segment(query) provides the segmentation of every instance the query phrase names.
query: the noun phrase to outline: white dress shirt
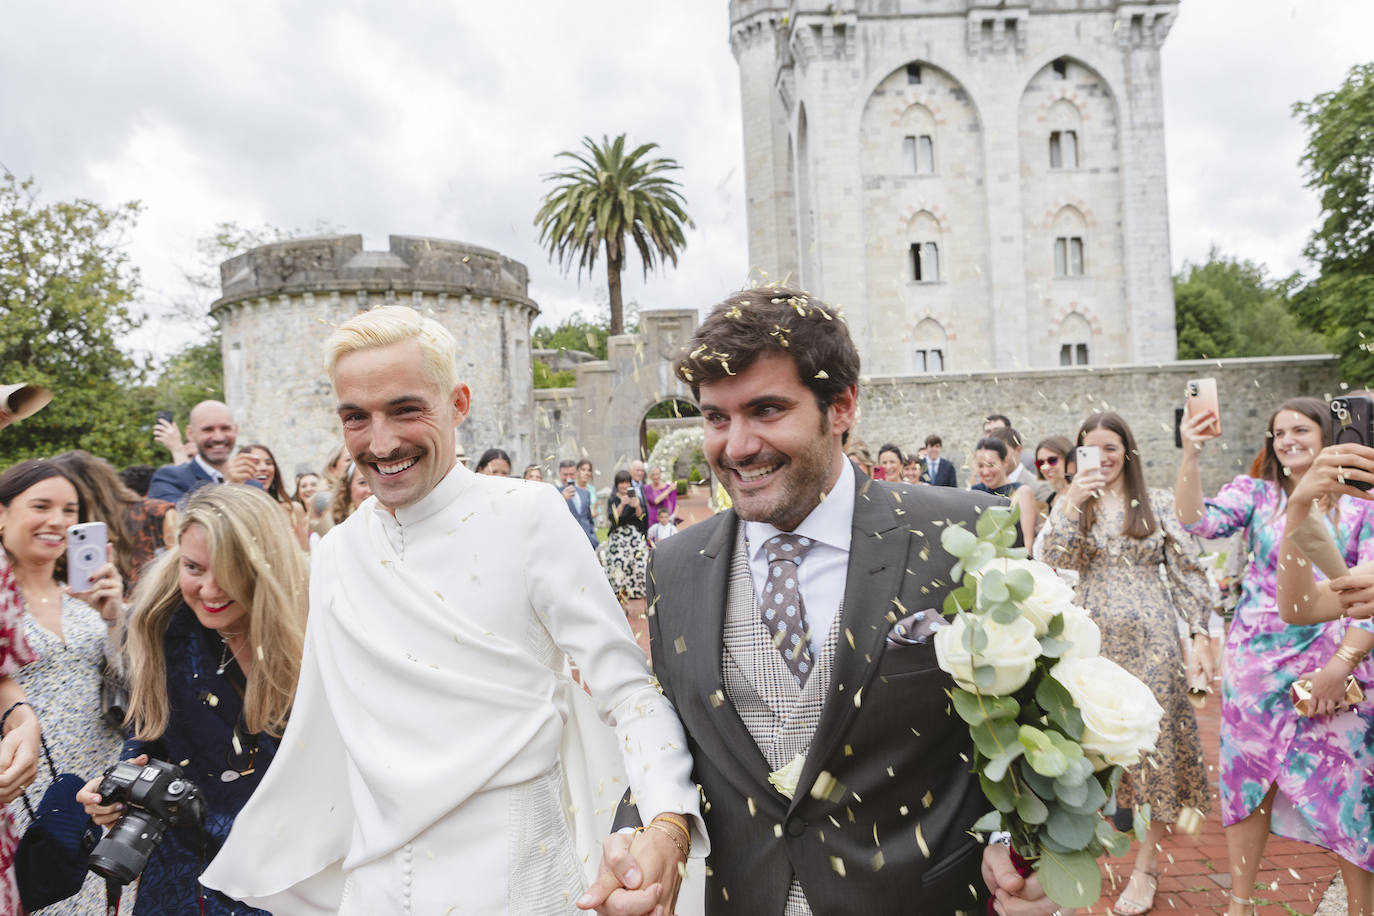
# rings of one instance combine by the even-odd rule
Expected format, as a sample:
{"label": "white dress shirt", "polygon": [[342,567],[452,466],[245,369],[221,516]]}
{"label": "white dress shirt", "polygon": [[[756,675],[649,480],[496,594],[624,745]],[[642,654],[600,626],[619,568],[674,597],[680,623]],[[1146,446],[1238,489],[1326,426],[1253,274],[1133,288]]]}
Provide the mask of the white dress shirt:
{"label": "white dress shirt", "polygon": [[[852,464],[843,458],[839,479],[829,493],[791,533],[807,537],[816,542],[799,566],[799,587],[803,600],[813,656],[819,653],[836,618],[844,596],[852,532],[855,498],[855,480]],[[756,596],[760,601],[768,575],[766,542],[781,531],[767,522],[746,521],[744,525],[750,570]]]}
{"label": "white dress shirt", "polygon": [[223,473],[208,464],[199,453],[193,459],[198,466],[209,476],[214,483],[224,483],[226,479]]}

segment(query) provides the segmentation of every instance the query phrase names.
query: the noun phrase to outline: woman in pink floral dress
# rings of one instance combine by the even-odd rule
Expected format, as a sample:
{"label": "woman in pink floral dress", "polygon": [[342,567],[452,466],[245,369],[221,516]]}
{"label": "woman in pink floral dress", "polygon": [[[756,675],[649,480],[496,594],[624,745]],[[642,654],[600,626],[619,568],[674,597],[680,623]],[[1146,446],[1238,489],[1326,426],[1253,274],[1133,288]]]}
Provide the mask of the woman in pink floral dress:
{"label": "woman in pink floral dress", "polygon": [[[1374,868],[1374,782],[1367,776],[1374,765],[1374,710],[1369,702],[1331,715],[1302,718],[1288,697],[1292,682],[1312,673],[1315,697],[1335,700],[1344,695],[1344,681],[1351,672],[1366,685],[1374,681],[1374,664],[1367,658],[1356,667],[1336,654],[1344,644],[1353,647],[1343,655],[1362,654],[1374,645],[1374,622],[1343,620],[1293,627],[1281,621],[1276,602],[1276,578],[1287,497],[1303,478],[1317,452],[1331,440],[1330,412],[1324,401],[1300,397],[1283,403],[1270,419],[1260,478],[1239,475],[1212,499],[1203,498],[1197,462],[1211,414],[1185,419],[1181,430],[1185,445],[1176,492],[1178,518],[1191,533],[1210,539],[1240,533],[1239,547],[1250,556],[1224,650],[1220,763],[1221,802],[1231,864],[1231,916],[1249,916],[1255,903],[1249,898],[1269,832],[1316,844],[1338,853],[1348,886],[1361,886]],[[1327,514],[1327,522],[1349,567],[1374,559],[1374,505],[1344,496]]]}

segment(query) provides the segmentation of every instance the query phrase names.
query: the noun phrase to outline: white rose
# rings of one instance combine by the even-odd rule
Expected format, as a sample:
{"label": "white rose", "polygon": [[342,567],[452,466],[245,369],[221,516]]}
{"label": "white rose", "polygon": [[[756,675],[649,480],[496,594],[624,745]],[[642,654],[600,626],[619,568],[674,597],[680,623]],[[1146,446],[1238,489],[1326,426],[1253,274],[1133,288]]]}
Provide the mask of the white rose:
{"label": "white rose", "polygon": [[1062,658],[1091,658],[1099,655],[1101,650],[1101,638],[1100,629],[1084,609],[1071,605],[1062,611],[1063,630],[1059,638],[1072,643],[1072,647],[1062,654]]}
{"label": "white rose", "polygon": [[[974,656],[964,646],[963,638],[971,619],[967,613],[959,613],[949,626],[940,628],[935,635],[934,644],[939,667],[951,675],[959,686],[966,690],[983,694],[1000,696],[1010,694],[1024,686],[1033,670],[1041,648],[1032,622],[1020,616],[1010,624],[1000,624],[986,616],[978,618],[987,637],[987,646]],[[977,687],[974,676],[975,666],[991,666],[995,672],[994,682],[988,687]]]}
{"label": "white rose", "polygon": [[1032,560],[1007,558],[997,558],[981,568],[975,576],[980,579],[983,574],[990,570],[998,570],[1005,575],[1016,569],[1026,570],[1032,577],[1035,587],[1030,595],[1017,603],[1023,615],[1034,624],[1037,636],[1045,635],[1052,618],[1073,604],[1074,592],[1052,568],[1040,562]]}
{"label": "white rose", "polygon": [[1143,752],[1153,751],[1158,738],[1163,710],[1147,685],[1111,660],[1099,656],[1088,658],[1063,658],[1050,671],[1050,675],[1067,689],[1082,715],[1085,728],[1081,744],[1100,770],[1104,765],[1129,765],[1138,763]]}

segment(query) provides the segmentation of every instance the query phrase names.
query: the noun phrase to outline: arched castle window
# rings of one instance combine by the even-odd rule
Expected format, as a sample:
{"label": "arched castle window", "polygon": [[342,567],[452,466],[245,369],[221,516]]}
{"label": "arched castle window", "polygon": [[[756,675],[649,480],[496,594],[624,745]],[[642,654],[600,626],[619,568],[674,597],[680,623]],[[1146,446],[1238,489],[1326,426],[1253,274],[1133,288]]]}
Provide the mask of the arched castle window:
{"label": "arched castle window", "polygon": [[915,349],[914,353],[915,371],[919,373],[937,373],[946,371],[947,335],[941,324],[933,319],[925,318],[917,326],[913,336]]}
{"label": "arched castle window", "polygon": [[1091,361],[1091,351],[1090,344],[1092,333],[1091,326],[1083,315],[1075,311],[1066,316],[1061,323],[1059,333],[1059,362],[1061,366],[1088,365]]}
{"label": "arched castle window", "polygon": [[920,283],[938,283],[940,279],[940,247],[942,235],[939,223],[929,211],[921,211],[911,218],[907,225],[909,276],[911,282]]}
{"label": "arched castle window", "polygon": [[1086,221],[1081,213],[1075,207],[1067,206],[1059,211],[1053,222],[1054,247],[1053,251],[1055,277],[1077,277],[1085,274],[1085,253]]}
{"label": "arched castle window", "polygon": [[1076,106],[1067,100],[1061,98],[1050,107],[1047,118],[1050,127],[1049,146],[1050,169],[1075,169],[1079,167],[1079,142],[1081,122],[1081,114]]}
{"label": "arched castle window", "polygon": [[935,170],[935,120],[933,114],[922,105],[916,104],[909,107],[902,115],[901,126],[903,137],[903,174],[933,174]]}

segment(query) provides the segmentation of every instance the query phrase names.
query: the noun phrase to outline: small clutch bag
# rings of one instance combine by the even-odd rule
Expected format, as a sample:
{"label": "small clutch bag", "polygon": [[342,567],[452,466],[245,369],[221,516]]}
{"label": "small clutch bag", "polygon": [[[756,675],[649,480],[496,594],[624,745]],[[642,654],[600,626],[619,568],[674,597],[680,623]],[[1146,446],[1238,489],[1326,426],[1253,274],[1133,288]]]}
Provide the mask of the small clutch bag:
{"label": "small clutch bag", "polygon": [[[1290,696],[1297,712],[1304,717],[1309,717],[1313,715],[1312,705],[1311,682],[1312,673],[1292,683],[1290,690]],[[1348,709],[1364,700],[1365,696],[1363,691],[1353,675],[1349,675],[1346,680],[1344,697],[1338,705],[1338,709]]]}

